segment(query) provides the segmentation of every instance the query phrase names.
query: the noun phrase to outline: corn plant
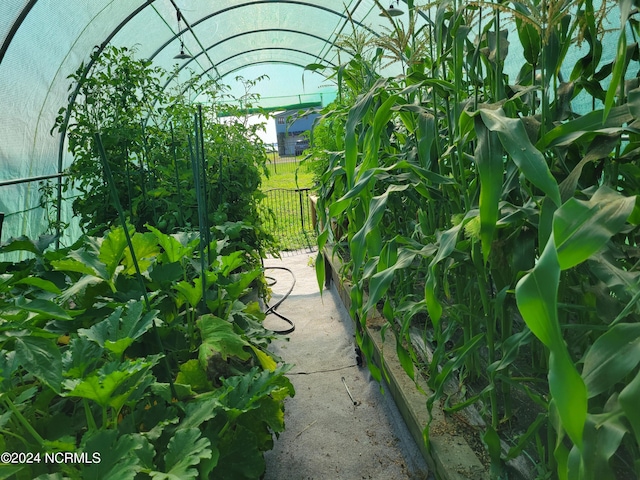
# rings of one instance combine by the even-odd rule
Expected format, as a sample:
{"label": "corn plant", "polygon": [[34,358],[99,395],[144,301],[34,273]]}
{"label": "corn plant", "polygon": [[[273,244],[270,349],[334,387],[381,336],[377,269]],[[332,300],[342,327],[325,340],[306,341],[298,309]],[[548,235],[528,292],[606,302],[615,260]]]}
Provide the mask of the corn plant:
{"label": "corn plant", "polygon": [[[441,402],[450,414],[475,403],[487,421],[479,433],[487,448],[494,477],[507,475],[508,461],[522,453],[534,456],[539,475],[555,474],[560,478],[623,478],[640,474],[640,425],[632,406],[640,401],[637,318],[638,282],[636,245],[637,143],[638,82],[628,77],[637,62],[636,26],[630,2],[621,1],[619,30],[606,33],[604,25],[614,13],[615,2],[574,1],[440,2],[421,6],[410,0],[407,24],[392,19],[388,38],[376,40],[378,49],[368,57],[359,54],[332,74],[348,93],[326,113],[323,121],[342,130],[337,152],[327,153],[325,173],[321,176],[319,211],[324,229],[319,236],[320,249],[332,240],[347,251],[347,273],[353,282],[351,314],[361,323],[357,338],[365,355],[372,356],[373,348],[363,331],[371,309],[380,309],[395,337],[398,356],[409,376],[424,374],[432,391],[426,406]],[[403,76],[387,78],[377,73],[381,58],[391,56],[403,64]],[[513,42],[523,47],[515,79],[507,75]],[[532,424],[517,427],[515,410],[527,398]],[[603,63],[603,44],[617,38],[617,56],[609,63]],[[425,357],[410,340],[418,332],[432,352]],[[592,112],[575,112],[573,104],[587,100]],[[324,262],[316,261],[317,273],[322,285]],[[378,378],[385,374],[375,364],[370,367]],[[569,60],[572,48],[579,54],[574,65]],[[500,442],[511,424],[512,436]],[[417,14],[427,21],[419,30]]]}

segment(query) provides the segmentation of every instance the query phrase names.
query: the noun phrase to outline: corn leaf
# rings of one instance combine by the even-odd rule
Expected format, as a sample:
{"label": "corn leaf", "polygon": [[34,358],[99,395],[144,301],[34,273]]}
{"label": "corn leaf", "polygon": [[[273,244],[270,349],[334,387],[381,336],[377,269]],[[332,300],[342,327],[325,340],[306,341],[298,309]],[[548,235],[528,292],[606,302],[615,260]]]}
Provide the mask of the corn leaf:
{"label": "corn leaf", "polygon": [[479,118],[475,117],[476,132],[478,141],[475,153],[475,159],[480,179],[480,195],[479,204],[481,225],[480,230],[480,236],[484,261],[486,263],[490,253],[499,213],[499,202],[502,192],[503,170],[503,161],[502,150],[495,134],[487,129]]}
{"label": "corn leaf", "polygon": [[582,116],[562,124],[549,131],[536,145],[539,150],[543,150],[551,146],[568,143],[576,140],[586,135],[590,135],[595,131],[602,128],[619,127],[633,121],[634,117],[630,111],[630,105],[622,105],[612,109],[605,120],[601,109],[587,113]]}
{"label": "corn leaf", "polygon": [[364,147],[364,155],[362,167],[360,171],[365,171],[378,166],[378,155],[380,146],[382,129],[389,123],[393,112],[392,108],[400,99],[399,95],[390,95],[377,109],[373,121],[372,130],[370,130],[371,134]]}
{"label": "corn leaf", "polygon": [[532,331],[550,350],[549,386],[562,426],[578,449],[582,448],[584,426],[587,418],[587,387],[573,364],[563,339],[557,315],[557,294],[561,269],[570,268],[584,261],[599,250],[609,238],[621,228],[635,205],[635,198],[622,197],[602,186],[589,202],[583,202],[572,198],[554,213],[552,238],[548,241],[540,258],[533,270],[519,281],[516,287],[516,301],[526,323]]}
{"label": "corn leaf", "polygon": [[362,264],[366,253],[366,248],[368,237],[379,225],[386,211],[386,207],[387,201],[391,193],[405,190],[409,187],[408,183],[403,185],[390,185],[384,193],[371,199],[369,206],[369,212],[366,220],[359,231],[354,235],[350,243],[350,247],[353,260],[354,270],[358,270]]}
{"label": "corn leaf", "polygon": [[626,68],[626,61],[627,43],[625,26],[623,26],[620,31],[620,35],[618,40],[616,56],[615,58],[613,71],[606,95],[603,113],[603,120],[606,120],[608,115],[612,108],[622,79]]}
{"label": "corn leaf", "polygon": [[519,18],[516,18],[517,31],[523,51],[523,54],[526,60],[529,64],[534,65],[538,63],[541,50],[541,38],[535,26],[530,23]]}
{"label": "corn leaf", "polygon": [[617,408],[616,411],[595,415],[589,415],[585,430],[585,445],[583,475],[584,480],[616,480],[616,476],[610,465],[610,461],[619,448],[623,438],[627,432],[627,428],[624,424],[621,411]]}
{"label": "corn leaf", "polygon": [[640,405],[640,372],[637,372],[634,378],[620,393],[618,400],[633,430],[637,444],[640,445],[640,410],[637,405]]}
{"label": "corn leaf", "polygon": [[582,375],[588,390],[589,399],[606,391],[630,373],[640,362],[640,324],[617,324],[598,338],[589,349],[585,357]]}
{"label": "corn leaf", "polygon": [[554,203],[559,206],[561,204],[558,184],[551,173],[542,154],[530,141],[521,119],[507,117],[502,109],[495,110],[480,109],[482,120],[489,130],[496,132],[505,150],[527,179],[549,196]]}
{"label": "corn leaf", "polygon": [[402,249],[396,262],[383,270],[378,272],[371,277],[369,283],[369,296],[366,304],[363,309],[363,312],[366,313],[370,310],[383,298],[392,282],[396,271],[398,270],[402,270],[410,266],[417,253]]}
{"label": "corn leaf", "polygon": [[559,326],[557,314],[557,296],[560,277],[560,267],[558,263],[557,256],[553,242],[549,241],[536,265],[533,270],[522,278],[516,286],[516,298],[518,307],[526,323],[537,338],[549,348],[562,343],[562,337]]}
{"label": "corn leaf", "polygon": [[562,270],[570,268],[581,263],[600,250],[609,239],[620,230],[633,210],[635,203],[635,197],[623,197],[607,187],[601,187],[588,202],[571,198],[555,213],[553,223],[554,242],[557,248],[558,260]]}
{"label": "corn leaf", "polygon": [[430,319],[433,323],[436,330],[439,328],[439,322],[442,315],[443,309],[441,304],[437,297],[436,291],[437,285],[437,264],[449,256],[456,246],[458,234],[464,223],[463,221],[444,232],[438,232],[438,248],[436,253],[430,264],[425,281],[425,300]]}
{"label": "corn leaf", "polygon": [[587,389],[581,376],[577,371],[564,343],[553,348],[550,353],[548,378],[550,392],[556,402],[562,425],[575,445],[581,450],[583,445],[583,435],[587,414],[588,405],[587,398]]}
{"label": "corn leaf", "polygon": [[401,336],[396,336],[396,352],[401,365],[406,374],[413,380],[415,379],[414,363],[409,352],[405,347]]}
{"label": "corn leaf", "polygon": [[548,378],[550,391],[557,406],[558,413],[563,427],[573,442],[580,448],[582,444],[582,435],[587,412],[587,393],[586,388],[569,355],[563,340],[557,314],[557,299],[560,275],[560,268],[553,240],[549,240],[538,262],[532,271],[521,279],[516,286],[516,299],[518,307],[525,321],[531,330],[550,350],[550,364]]}
{"label": "corn leaf", "polygon": [[347,182],[347,190],[354,186],[358,152],[358,134],[356,130],[358,125],[361,125],[370,112],[372,102],[374,97],[377,92],[379,87],[384,83],[384,79],[379,79],[375,86],[371,88],[368,92],[361,97],[348,113],[347,121],[345,127],[345,170]]}
{"label": "corn leaf", "polygon": [[[315,268],[316,278],[318,285],[319,290],[322,294],[324,286],[326,279],[326,272],[325,259],[324,254],[322,248],[319,247],[317,256],[315,262]],[[322,233],[327,233],[326,231]]]}

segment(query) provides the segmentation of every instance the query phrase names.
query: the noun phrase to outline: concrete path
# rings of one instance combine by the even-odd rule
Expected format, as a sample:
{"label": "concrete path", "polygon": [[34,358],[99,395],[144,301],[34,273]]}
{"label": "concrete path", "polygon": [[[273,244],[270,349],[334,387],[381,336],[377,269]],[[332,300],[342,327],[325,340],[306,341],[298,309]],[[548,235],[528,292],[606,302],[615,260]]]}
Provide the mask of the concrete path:
{"label": "concrete path", "polygon": [[[399,480],[432,478],[428,473],[426,464],[408,431],[390,395],[382,394],[379,384],[372,379],[367,369],[357,366],[353,325],[333,286],[320,297],[313,265],[316,253],[304,253],[265,261],[265,267],[287,267],[294,273],[296,282],[293,291],[277,310],[295,323],[295,331],[272,344],[271,350],[294,368],[287,374],[296,389],[296,396],[287,400],[285,406],[286,429],[275,442],[274,449],[265,454],[267,466],[265,480],[353,480],[364,479]],[[265,272],[278,282],[272,287],[274,295],[269,304],[275,304],[292,286],[292,275],[285,270],[275,269]],[[286,330],[290,325],[271,314],[264,322],[267,327],[276,330]]]}

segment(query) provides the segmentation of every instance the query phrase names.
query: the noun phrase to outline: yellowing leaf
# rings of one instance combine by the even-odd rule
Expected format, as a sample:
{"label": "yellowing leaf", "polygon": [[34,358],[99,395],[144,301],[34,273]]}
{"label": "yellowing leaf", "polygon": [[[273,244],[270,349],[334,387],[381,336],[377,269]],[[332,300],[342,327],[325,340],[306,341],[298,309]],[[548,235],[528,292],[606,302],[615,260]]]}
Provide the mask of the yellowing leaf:
{"label": "yellowing leaf", "polygon": [[272,357],[253,345],[250,346],[256,355],[262,367],[267,370],[275,371],[277,367],[277,363],[275,361]]}

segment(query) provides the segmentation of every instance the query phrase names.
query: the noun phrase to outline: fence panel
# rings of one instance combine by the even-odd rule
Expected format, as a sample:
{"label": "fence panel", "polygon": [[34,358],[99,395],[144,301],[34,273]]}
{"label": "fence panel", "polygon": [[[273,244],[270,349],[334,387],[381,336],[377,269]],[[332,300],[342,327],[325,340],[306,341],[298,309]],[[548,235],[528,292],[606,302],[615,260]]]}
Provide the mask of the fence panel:
{"label": "fence panel", "polygon": [[303,156],[289,156],[287,157],[280,157],[268,160],[267,166],[271,174],[290,173],[294,173],[301,163]]}
{"label": "fence panel", "polygon": [[283,251],[297,250],[305,248],[311,249],[316,245],[316,238],[313,212],[313,207],[311,203],[310,194],[311,189],[307,188],[297,189],[284,189],[278,188],[268,190],[264,192],[266,196],[265,203],[273,214],[268,216],[265,220],[268,229],[276,238],[279,242]]}

